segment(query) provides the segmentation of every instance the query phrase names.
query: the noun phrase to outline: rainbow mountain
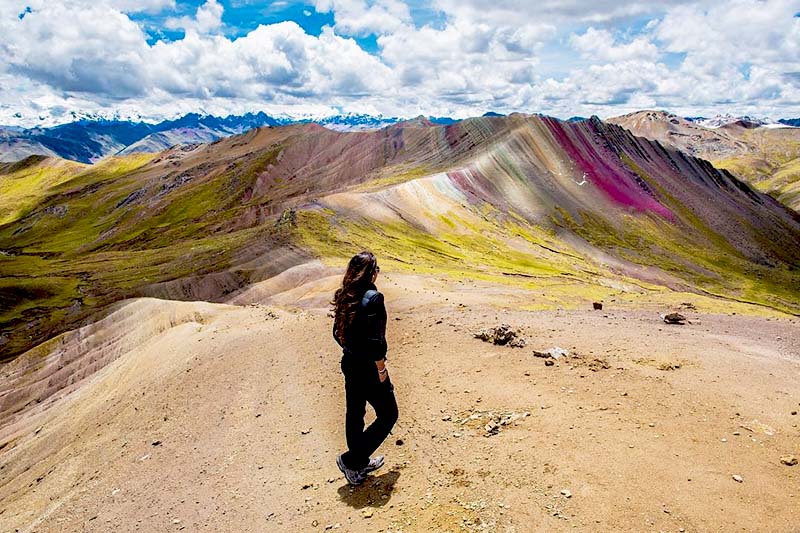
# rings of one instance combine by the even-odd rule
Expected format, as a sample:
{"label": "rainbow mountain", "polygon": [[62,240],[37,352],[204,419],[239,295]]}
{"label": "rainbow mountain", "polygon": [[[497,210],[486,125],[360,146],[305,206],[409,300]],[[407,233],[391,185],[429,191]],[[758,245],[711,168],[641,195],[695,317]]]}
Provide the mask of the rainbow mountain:
{"label": "rainbow mountain", "polygon": [[387,268],[459,279],[487,280],[534,289],[542,296],[530,302],[529,309],[580,306],[591,300],[664,301],[698,297],[718,311],[731,301],[797,315],[800,311],[800,215],[712,164],[595,118],[567,123],[547,116],[515,114],[507,117],[480,117],[442,126],[421,118],[366,132],[338,132],[312,123],[258,129],[206,144],[178,147],[155,154],[134,154],[89,165],[36,156],[0,167],[0,351],[7,360],[64,331],[104,314],[115,301],[137,295],[186,300],[231,301],[256,282],[280,276],[313,260],[339,265],[362,247],[372,249]]}

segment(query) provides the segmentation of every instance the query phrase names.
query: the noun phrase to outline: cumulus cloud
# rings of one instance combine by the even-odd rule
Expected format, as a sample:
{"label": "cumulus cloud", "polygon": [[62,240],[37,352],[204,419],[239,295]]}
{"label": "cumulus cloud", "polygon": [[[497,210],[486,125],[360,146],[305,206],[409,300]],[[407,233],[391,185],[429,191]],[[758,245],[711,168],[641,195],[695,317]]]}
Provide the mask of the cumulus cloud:
{"label": "cumulus cloud", "polygon": [[411,22],[411,15],[408,5],[399,0],[315,0],[314,4],[317,11],[321,13],[334,13],[336,30],[345,35],[351,35],[358,36],[391,32]]}
{"label": "cumulus cloud", "polygon": [[639,37],[627,43],[618,43],[612,33],[607,30],[600,30],[590,27],[581,35],[572,35],[569,42],[573,48],[580,52],[583,57],[595,60],[608,62],[623,61],[635,59],[654,60],[659,57],[659,49],[647,37]]}
{"label": "cumulus cloud", "polygon": [[[191,16],[174,17],[174,0],[4,0],[0,8],[0,123],[32,123],[43,115],[69,117],[70,110],[107,111],[157,118],[201,109],[220,114],[258,110],[296,114],[325,113],[340,110],[410,116],[421,113],[461,117],[489,110],[543,112],[563,117],[593,114],[608,116],[646,107],[660,107],[687,114],[724,112],[791,116],[800,114],[800,24],[795,0],[759,0],[618,2],[610,0],[435,0],[422,17],[417,4],[400,0],[314,0],[317,13],[332,13],[334,24],[310,35],[295,21],[264,24],[237,38],[226,36],[231,20],[219,0],[206,0]],[[131,12],[159,13],[165,27],[185,30],[183,38],[151,42]],[[377,51],[365,52],[357,40],[374,35]]]}
{"label": "cumulus cloud", "polygon": [[140,81],[144,71],[143,56],[147,50],[144,32],[124,14],[106,4],[87,5],[79,10],[58,2],[47,2],[35,7],[21,19],[3,20],[5,67],[8,71],[65,91],[96,93],[117,98],[126,98],[141,95],[143,91]]}
{"label": "cumulus cloud", "polygon": [[223,6],[216,0],[208,0],[198,8],[194,17],[168,18],[165,23],[165,27],[169,29],[181,29],[187,32],[206,33],[210,33],[219,30],[222,25]]}

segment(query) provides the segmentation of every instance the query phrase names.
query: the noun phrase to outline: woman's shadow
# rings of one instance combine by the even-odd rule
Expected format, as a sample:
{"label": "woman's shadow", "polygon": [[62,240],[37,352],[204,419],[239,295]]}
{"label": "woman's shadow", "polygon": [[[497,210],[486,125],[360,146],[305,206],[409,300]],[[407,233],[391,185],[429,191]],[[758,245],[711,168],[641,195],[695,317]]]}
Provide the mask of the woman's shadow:
{"label": "woman's shadow", "polygon": [[400,472],[396,470],[391,470],[378,476],[369,476],[361,485],[353,486],[346,484],[342,486],[338,489],[338,493],[341,500],[350,506],[356,509],[361,509],[367,507],[381,507],[385,505],[389,502]]}

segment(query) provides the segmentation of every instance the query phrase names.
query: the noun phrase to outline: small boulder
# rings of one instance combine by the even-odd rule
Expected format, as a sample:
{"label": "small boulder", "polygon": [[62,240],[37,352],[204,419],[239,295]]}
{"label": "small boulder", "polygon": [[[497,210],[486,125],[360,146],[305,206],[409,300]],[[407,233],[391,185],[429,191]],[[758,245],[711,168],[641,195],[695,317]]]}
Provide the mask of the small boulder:
{"label": "small boulder", "polygon": [[798,460],[795,456],[791,455],[787,455],[780,458],[780,462],[784,465],[789,466],[794,466],[798,464]]}
{"label": "small boulder", "polygon": [[686,317],[678,313],[673,312],[665,315],[660,315],[663,321],[668,324],[676,324],[683,325],[686,321]]}
{"label": "small boulder", "polygon": [[486,342],[490,342],[496,345],[515,347],[524,347],[526,343],[525,339],[520,335],[519,331],[514,329],[508,324],[504,323],[496,327],[483,329],[475,333],[474,337]]}
{"label": "small boulder", "polygon": [[603,304],[600,302],[593,302],[593,309],[596,310],[602,310],[603,308]]}

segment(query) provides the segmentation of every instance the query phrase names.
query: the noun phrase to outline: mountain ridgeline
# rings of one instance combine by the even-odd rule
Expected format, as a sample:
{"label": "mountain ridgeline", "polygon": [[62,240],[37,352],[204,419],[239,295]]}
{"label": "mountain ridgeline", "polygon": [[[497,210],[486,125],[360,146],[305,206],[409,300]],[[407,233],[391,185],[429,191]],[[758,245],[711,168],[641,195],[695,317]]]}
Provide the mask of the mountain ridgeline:
{"label": "mountain ridgeline", "polygon": [[[32,155],[57,156],[66,159],[84,163],[92,163],[111,155],[122,155],[140,152],[154,153],[179,145],[189,145],[210,142],[232,135],[239,134],[254,128],[268,126],[272,127],[297,123],[310,123],[312,119],[294,119],[287,117],[274,117],[261,112],[239,116],[233,115],[221,117],[191,113],[174,120],[166,120],[154,124],[138,121],[112,119],[83,119],[49,128],[37,127],[29,129],[13,128],[0,126],[0,161],[14,162]],[[353,131],[377,129],[400,122],[401,118],[353,114],[347,114],[315,119],[316,123],[338,131]],[[427,117],[432,123],[449,124],[455,121],[444,117]]]}
{"label": "mountain ridgeline", "polygon": [[[636,135],[660,142],[665,145],[711,161],[717,168],[725,168],[762,191],[770,194],[796,211],[800,210],[800,128],[794,127],[798,121],[784,120],[765,126],[746,117],[723,117],[716,119],[690,120],[662,111],[639,111],[607,120],[626,128]],[[707,127],[702,124],[715,123],[715,127]]]}
{"label": "mountain ridgeline", "polygon": [[[339,132],[313,124],[260,128],[205,144],[177,147],[155,154],[131,154],[88,166],[37,156],[0,168],[0,188],[14,205],[0,205],[0,351],[6,360],[103,312],[115,301],[136,295],[186,300],[228,301],[249,285],[317,257],[339,266],[358,249],[371,248],[388,268],[460,278],[487,279],[541,289],[542,300],[531,305],[557,307],[575,299],[633,299],[664,291],[702,294],[796,314],[800,312],[800,215],[713,165],[595,118],[570,122],[539,116],[515,114],[507,117],[481,117],[441,126],[425,120],[401,122],[377,131]],[[56,337],[40,349],[51,349]]]}

